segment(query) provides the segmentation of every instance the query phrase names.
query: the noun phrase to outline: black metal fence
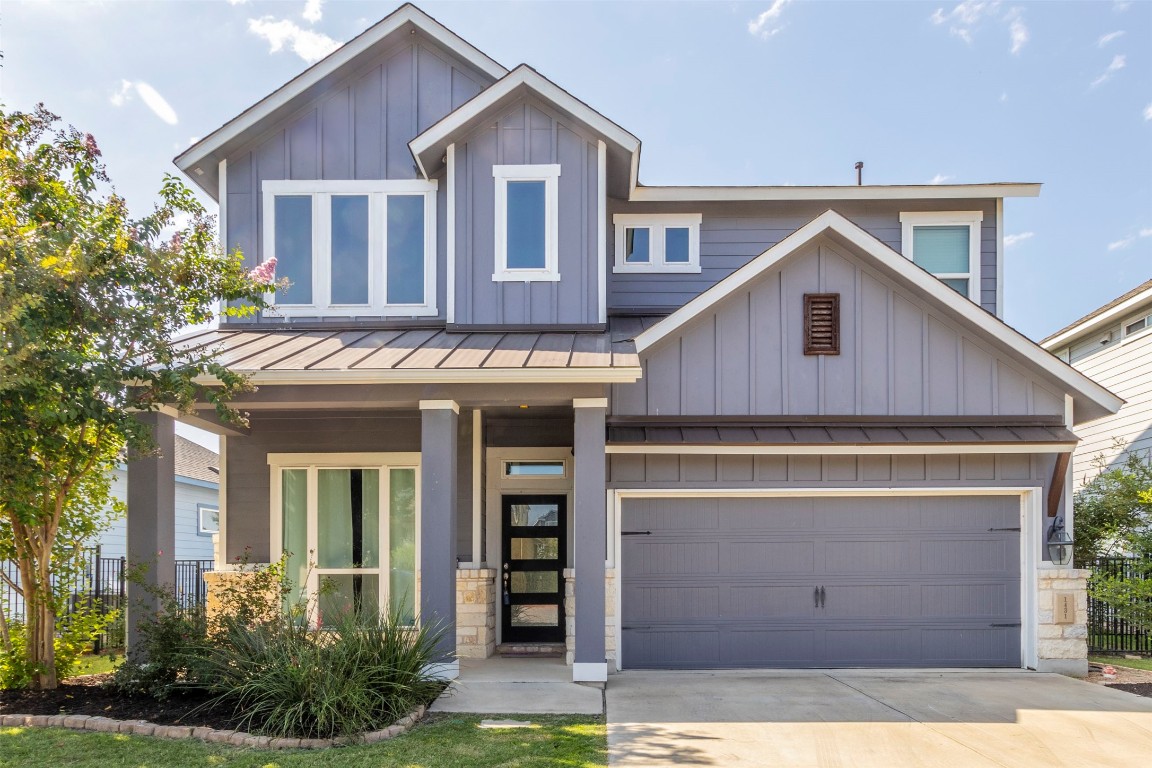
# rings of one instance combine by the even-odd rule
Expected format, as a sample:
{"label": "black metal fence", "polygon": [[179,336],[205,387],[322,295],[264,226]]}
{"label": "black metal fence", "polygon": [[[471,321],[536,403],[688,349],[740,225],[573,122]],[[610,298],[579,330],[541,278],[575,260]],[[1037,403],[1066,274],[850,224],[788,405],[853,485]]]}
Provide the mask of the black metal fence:
{"label": "black metal fence", "polygon": [[[126,605],[126,562],[124,557],[103,557],[99,546],[82,552],[82,567],[78,569],[70,584],[63,585],[70,595],[68,602],[69,611],[85,608],[94,608],[105,613],[119,611],[119,618],[108,627],[107,631],[94,640],[94,650],[123,647],[125,642],[124,609]],[[174,595],[180,607],[186,610],[205,605],[207,589],[203,574],[214,569],[213,559],[203,560],[176,560],[173,583]],[[19,591],[20,577],[14,561],[0,561],[0,604],[8,621],[24,621],[24,603]],[[52,582],[57,589],[62,585],[55,575]]]}
{"label": "black metal fence", "polygon": [[[1092,597],[1090,587],[1088,602],[1088,647],[1091,652],[1152,654],[1152,633],[1119,617],[1114,607]],[[1088,565],[1095,576],[1116,577],[1124,580],[1147,579],[1150,571],[1148,562],[1137,558],[1119,557],[1106,557],[1097,559]]]}

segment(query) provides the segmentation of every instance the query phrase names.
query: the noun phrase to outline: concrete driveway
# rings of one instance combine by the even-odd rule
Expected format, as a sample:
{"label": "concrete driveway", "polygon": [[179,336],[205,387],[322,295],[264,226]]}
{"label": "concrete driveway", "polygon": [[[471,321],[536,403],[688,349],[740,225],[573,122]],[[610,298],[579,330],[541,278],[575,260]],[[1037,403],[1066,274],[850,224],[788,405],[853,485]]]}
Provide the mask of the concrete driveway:
{"label": "concrete driveway", "polygon": [[610,678],[606,695],[610,761],[611,766],[750,766],[844,768],[963,767],[1077,768],[1144,765],[1152,753],[1152,700],[1057,675],[1015,671],[773,670],[705,672],[625,672]]}

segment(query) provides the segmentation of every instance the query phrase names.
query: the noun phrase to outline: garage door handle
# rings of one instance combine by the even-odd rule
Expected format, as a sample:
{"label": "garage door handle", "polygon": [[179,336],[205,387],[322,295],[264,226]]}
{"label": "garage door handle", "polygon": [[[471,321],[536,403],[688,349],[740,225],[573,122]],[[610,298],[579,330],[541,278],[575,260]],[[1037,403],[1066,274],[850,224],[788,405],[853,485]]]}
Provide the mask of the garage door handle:
{"label": "garage door handle", "polygon": [[1021,532],[1021,527],[1008,527],[1006,528],[989,528],[988,531],[991,532]]}
{"label": "garage door handle", "polygon": [[624,531],[619,534],[622,536],[649,535],[651,535],[651,531]]}
{"label": "garage door handle", "polygon": [[824,608],[826,604],[826,594],[825,589],[822,585],[819,589],[820,607]]}
{"label": "garage door handle", "polygon": [[820,605],[820,588],[816,587],[814,590],[814,607],[819,609]]}

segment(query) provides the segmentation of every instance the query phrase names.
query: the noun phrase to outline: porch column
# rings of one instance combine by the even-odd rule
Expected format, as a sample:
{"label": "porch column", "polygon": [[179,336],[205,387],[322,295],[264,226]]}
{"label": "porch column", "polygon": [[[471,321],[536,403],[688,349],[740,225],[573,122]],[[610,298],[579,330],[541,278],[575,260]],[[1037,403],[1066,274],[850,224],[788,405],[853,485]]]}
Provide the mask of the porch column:
{"label": "porch column", "polygon": [[457,676],[455,612],[456,552],[454,524],[457,499],[457,445],[459,405],[453,400],[421,400],[420,404],[422,428],[421,433],[420,568],[420,611],[423,621],[436,623],[443,633],[437,647],[438,674],[450,679]]}
{"label": "porch column", "polygon": [[129,580],[126,585],[126,607],[127,651],[132,653],[140,639],[138,623],[148,615],[157,612],[161,602],[154,593],[160,589],[171,590],[175,577],[174,551],[175,541],[175,422],[171,416],[154,412],[137,415],[138,420],[150,427],[158,453],[145,456],[130,452],[127,470],[127,514],[126,529],[127,572],[142,581]]}
{"label": "porch column", "polygon": [[575,629],[575,645],[573,676],[574,682],[605,682],[607,678],[605,643],[606,478],[605,467],[605,419],[608,402],[606,398],[584,398],[573,400],[575,416],[574,435],[574,513]]}

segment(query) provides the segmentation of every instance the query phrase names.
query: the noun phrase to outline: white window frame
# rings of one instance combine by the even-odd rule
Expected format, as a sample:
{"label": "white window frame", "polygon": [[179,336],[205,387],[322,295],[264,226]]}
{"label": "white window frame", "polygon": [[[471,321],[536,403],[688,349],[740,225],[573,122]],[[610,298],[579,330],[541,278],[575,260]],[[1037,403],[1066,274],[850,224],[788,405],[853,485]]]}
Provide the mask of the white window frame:
{"label": "white window frame", "polygon": [[[533,458],[529,459],[517,458],[512,459],[506,458],[501,460],[501,476],[504,480],[523,481],[561,480],[569,478],[569,463],[567,459],[547,459]],[[537,464],[560,465],[562,471],[558,474],[513,474],[508,471],[511,464]]]}
{"label": "white window frame", "polygon": [[[1152,314],[1147,309],[1135,316],[1131,316],[1121,323],[1121,342],[1126,343],[1130,340],[1146,333],[1152,328]],[[1129,326],[1141,320],[1145,321],[1144,327],[1132,332],[1127,331]]]}
{"label": "white window frame", "polygon": [[[214,505],[201,504],[197,503],[197,534],[201,536],[210,536],[219,533],[220,529],[219,507]],[[215,513],[217,516],[217,523],[216,530],[209,530],[204,527],[204,517],[205,513]]]}
{"label": "white window frame", "polygon": [[[615,252],[613,273],[700,273],[700,228],[703,214],[677,214],[614,214],[613,219],[615,230]],[[626,262],[626,232],[628,228],[649,228],[650,259],[647,263]],[[665,260],[665,233],[668,228],[687,228],[689,232],[689,261],[669,263]]]}
{"label": "white window frame", "polygon": [[[276,306],[263,312],[264,316],[281,317],[306,316],[344,316],[425,317],[438,315],[436,303],[437,219],[437,181],[409,180],[269,180],[262,182],[263,212],[263,252],[265,261],[275,256],[275,197],[280,196],[310,196],[312,200],[312,303]],[[369,199],[369,295],[367,304],[350,305],[331,303],[331,198],[342,195],[367,195]],[[418,195],[424,196],[425,291],[424,302],[409,304],[387,304],[386,266],[387,244],[387,198],[391,195]],[[275,293],[268,298],[275,305]]]}
{"label": "white window frame", "polygon": [[983,211],[932,211],[930,212],[900,212],[900,219],[902,230],[901,251],[904,256],[914,263],[913,252],[913,232],[916,227],[927,226],[953,226],[964,225],[969,227],[969,271],[965,273],[929,273],[940,279],[968,279],[968,298],[977,304],[981,304],[981,226],[983,218]]}
{"label": "white window frame", "polygon": [[[494,225],[495,266],[492,278],[494,282],[555,282],[560,280],[558,265],[558,180],[562,167],[558,164],[535,164],[531,165],[494,165],[492,169],[495,191],[495,220]],[[545,268],[508,268],[507,263],[507,185],[509,181],[545,181]]]}
{"label": "white window frame", "polygon": [[[415,575],[416,593],[413,597],[417,615],[420,607],[421,537],[421,480],[420,453],[415,452],[395,453],[268,453],[267,458],[270,474],[269,513],[270,517],[269,534],[270,552],[277,558],[283,554],[282,472],[293,468],[307,471],[307,539],[309,566],[306,590],[309,615],[315,616],[321,576],[347,574],[376,575],[379,580],[379,610],[387,610],[390,598],[390,544],[389,469],[413,469],[415,485]],[[313,564],[318,548],[318,473],[319,469],[371,469],[380,471],[379,494],[379,507],[381,514],[379,529],[380,562],[377,568],[341,569],[320,569]]]}

